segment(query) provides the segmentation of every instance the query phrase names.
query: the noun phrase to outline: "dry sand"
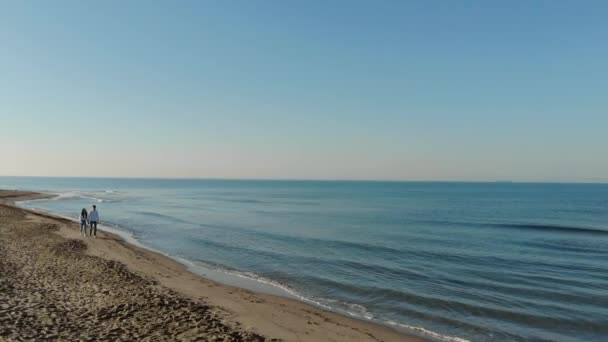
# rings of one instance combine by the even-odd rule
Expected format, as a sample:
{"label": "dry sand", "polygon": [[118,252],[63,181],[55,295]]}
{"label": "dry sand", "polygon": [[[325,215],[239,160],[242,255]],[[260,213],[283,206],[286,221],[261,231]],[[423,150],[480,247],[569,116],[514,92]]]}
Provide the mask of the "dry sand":
{"label": "dry sand", "polygon": [[216,283],[193,274],[181,264],[167,257],[127,243],[113,234],[102,231],[96,239],[81,237],[76,223],[57,217],[14,207],[13,201],[40,198],[43,194],[0,190],[0,340],[28,340],[51,339],[92,341],[97,340],[152,340],[256,341],[423,341],[388,328],[326,311],[298,301],[271,295],[257,293]]}

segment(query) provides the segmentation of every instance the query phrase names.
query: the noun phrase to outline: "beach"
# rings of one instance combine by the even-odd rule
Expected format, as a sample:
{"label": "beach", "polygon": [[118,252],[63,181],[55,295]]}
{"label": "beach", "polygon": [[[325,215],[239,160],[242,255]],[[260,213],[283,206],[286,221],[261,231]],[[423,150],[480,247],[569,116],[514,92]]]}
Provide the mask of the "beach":
{"label": "beach", "polygon": [[42,198],[49,195],[30,192],[0,190],[0,340],[34,339],[95,340],[195,340],[222,341],[420,341],[417,337],[407,335],[386,327],[326,311],[299,301],[228,286],[200,277],[188,271],[185,266],[168,257],[128,243],[114,234],[99,231],[96,239],[81,236],[76,223],[63,218],[16,207],[14,201]]}

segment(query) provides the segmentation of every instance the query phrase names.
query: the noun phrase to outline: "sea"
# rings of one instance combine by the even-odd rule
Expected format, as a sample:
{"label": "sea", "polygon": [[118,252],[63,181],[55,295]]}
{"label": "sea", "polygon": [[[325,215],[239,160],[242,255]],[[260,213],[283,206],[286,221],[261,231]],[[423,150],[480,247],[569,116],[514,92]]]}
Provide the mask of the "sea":
{"label": "sea", "polygon": [[81,209],[97,205],[103,228],[119,234],[129,241],[172,257],[188,266],[193,272],[224,283],[298,299],[329,310],[386,325],[436,341],[608,341],[608,184],[593,184],[417,182],[161,179],[70,178],[0,177],[0,188],[41,191],[58,195],[51,199],[21,202],[21,206],[54,213],[76,219]]}

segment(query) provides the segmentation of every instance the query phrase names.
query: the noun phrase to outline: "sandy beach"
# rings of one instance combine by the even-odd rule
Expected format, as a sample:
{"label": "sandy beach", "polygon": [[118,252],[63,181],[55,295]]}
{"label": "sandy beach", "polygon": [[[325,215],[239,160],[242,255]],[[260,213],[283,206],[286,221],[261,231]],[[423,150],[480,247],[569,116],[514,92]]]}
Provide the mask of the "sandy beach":
{"label": "sandy beach", "polygon": [[220,284],[191,273],[181,264],[165,256],[130,244],[113,234],[102,231],[96,239],[81,237],[77,224],[65,219],[16,207],[14,201],[41,198],[47,195],[32,192],[0,191],[0,340],[43,339],[84,340],[193,340],[216,341],[421,341],[416,337],[405,335],[390,328],[325,311],[302,302],[281,297],[253,292]]}

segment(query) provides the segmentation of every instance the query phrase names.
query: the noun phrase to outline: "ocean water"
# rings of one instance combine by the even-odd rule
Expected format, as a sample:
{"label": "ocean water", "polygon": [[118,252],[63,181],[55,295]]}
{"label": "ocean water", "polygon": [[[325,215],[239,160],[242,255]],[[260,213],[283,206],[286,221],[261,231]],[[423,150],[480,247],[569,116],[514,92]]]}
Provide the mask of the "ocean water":
{"label": "ocean water", "polygon": [[50,178],[0,177],[0,188],[47,191],[60,195],[53,199],[27,202],[20,204],[76,218],[82,207],[98,206],[102,223],[143,245],[179,259],[201,273],[224,282],[274,291],[357,317],[383,323],[437,340],[508,341],[526,340],[577,341],[608,341],[608,185],[594,184],[449,183],[433,182],[358,182]]}

